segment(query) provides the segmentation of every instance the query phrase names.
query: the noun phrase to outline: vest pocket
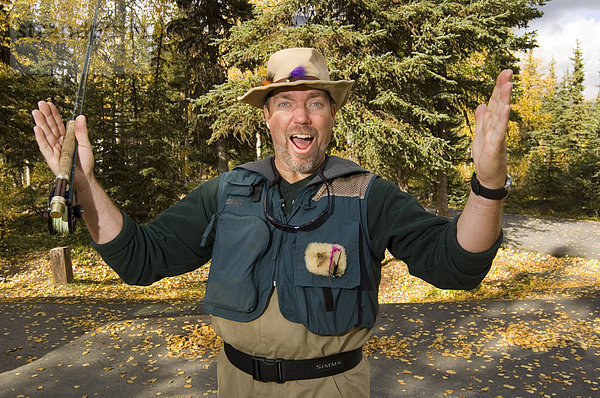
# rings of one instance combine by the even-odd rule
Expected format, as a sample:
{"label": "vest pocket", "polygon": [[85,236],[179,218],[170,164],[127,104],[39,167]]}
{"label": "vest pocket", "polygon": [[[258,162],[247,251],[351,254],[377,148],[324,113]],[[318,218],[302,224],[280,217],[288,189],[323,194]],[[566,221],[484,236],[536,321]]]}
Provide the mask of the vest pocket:
{"label": "vest pocket", "polygon": [[264,221],[254,216],[244,216],[228,213],[221,213],[216,221],[215,241],[213,247],[212,258],[206,290],[204,302],[215,307],[228,310],[247,313],[251,312],[256,308],[258,296],[258,289],[254,271],[255,267],[269,245],[269,229]]}
{"label": "vest pocket", "polygon": [[[295,311],[300,320],[311,332],[322,335],[336,335],[344,333],[352,327],[359,324],[359,314],[361,310],[360,295],[361,272],[360,255],[360,227],[358,221],[334,219],[332,217],[317,230],[298,234],[294,265],[294,281],[296,288],[294,293],[296,304]],[[345,268],[342,275],[339,268],[342,264],[342,258],[345,258]]]}
{"label": "vest pocket", "polygon": [[329,220],[318,231],[300,232],[297,237],[295,259],[294,281],[297,286],[308,287],[320,287],[351,289],[357,287],[360,283],[360,261],[359,244],[360,228],[358,220],[339,224],[334,220]]}

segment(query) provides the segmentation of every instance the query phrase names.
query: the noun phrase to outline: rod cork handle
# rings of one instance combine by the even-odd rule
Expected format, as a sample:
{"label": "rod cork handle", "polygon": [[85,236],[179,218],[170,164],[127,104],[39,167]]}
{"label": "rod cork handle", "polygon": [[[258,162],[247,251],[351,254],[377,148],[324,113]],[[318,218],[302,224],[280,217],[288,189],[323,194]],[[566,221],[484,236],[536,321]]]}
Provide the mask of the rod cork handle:
{"label": "rod cork handle", "polygon": [[67,127],[65,136],[63,141],[57,176],[57,178],[66,178],[68,181],[70,175],[76,143],[74,128],[75,126],[75,121],[70,119],[67,123]]}
{"label": "rod cork handle", "polygon": [[73,158],[77,142],[76,142],[74,130],[74,120],[69,120],[67,123],[66,133],[64,138],[59,161],[59,166],[56,178],[56,186],[54,190],[54,195],[50,202],[50,216],[53,218],[62,218],[65,209],[66,201],[65,195],[69,181],[73,162]]}

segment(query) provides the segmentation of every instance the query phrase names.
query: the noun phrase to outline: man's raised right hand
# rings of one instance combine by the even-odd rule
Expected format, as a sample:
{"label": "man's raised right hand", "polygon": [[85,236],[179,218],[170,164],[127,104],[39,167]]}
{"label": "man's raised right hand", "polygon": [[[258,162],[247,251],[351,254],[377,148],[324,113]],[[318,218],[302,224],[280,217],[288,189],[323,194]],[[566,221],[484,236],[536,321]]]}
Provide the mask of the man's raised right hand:
{"label": "man's raised right hand", "polygon": [[[56,176],[59,166],[59,162],[62,145],[66,130],[63,121],[56,108],[51,102],[39,101],[38,108],[31,112],[35,122],[34,131],[38,146],[47,163]],[[91,180],[93,180],[94,157],[88,135],[85,116],[79,115],[75,121],[75,136],[78,142],[78,157],[76,165],[75,181],[73,182],[76,189],[80,191],[87,189]]]}

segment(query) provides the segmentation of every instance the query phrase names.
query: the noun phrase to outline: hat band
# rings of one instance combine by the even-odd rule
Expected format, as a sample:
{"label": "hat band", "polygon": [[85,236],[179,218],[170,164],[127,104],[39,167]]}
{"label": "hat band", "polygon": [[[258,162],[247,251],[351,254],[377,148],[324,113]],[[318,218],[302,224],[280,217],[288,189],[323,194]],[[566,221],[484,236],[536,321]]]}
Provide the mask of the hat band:
{"label": "hat band", "polygon": [[320,80],[319,78],[312,76],[289,76],[289,77],[278,80],[272,83],[274,83],[293,82],[303,80]]}

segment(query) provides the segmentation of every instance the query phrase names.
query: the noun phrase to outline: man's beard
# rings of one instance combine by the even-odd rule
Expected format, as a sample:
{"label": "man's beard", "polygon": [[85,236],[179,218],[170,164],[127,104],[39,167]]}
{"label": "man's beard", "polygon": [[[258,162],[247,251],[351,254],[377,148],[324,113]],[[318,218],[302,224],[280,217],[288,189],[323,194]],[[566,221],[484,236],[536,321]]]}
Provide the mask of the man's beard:
{"label": "man's beard", "polygon": [[325,150],[318,146],[316,142],[312,145],[316,145],[315,149],[305,154],[295,154],[296,157],[292,156],[288,146],[294,144],[289,144],[284,146],[274,143],[274,149],[276,154],[280,156],[282,161],[286,164],[293,170],[299,173],[308,174],[316,170],[324,159]]}

